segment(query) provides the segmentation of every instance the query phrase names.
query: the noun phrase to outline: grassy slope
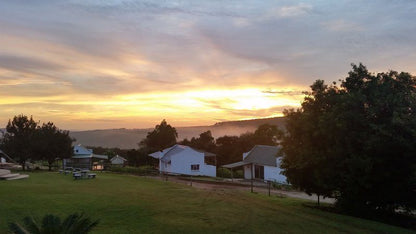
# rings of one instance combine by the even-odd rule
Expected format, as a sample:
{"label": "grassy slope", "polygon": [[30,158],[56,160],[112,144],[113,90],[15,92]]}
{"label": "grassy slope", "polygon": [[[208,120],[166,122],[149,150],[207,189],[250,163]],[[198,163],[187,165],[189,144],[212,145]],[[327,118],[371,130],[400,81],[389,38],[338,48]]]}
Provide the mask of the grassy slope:
{"label": "grassy slope", "polygon": [[33,173],[28,180],[10,181],[0,181],[0,233],[7,233],[7,223],[11,221],[19,221],[25,216],[41,217],[48,212],[64,216],[73,212],[86,212],[88,216],[102,220],[93,233],[131,233],[188,232],[218,233],[227,232],[262,233],[337,233],[341,232],[358,233],[411,233],[411,231],[375,222],[325,212],[301,206],[304,201],[288,198],[268,197],[263,195],[232,191],[208,191],[198,190],[185,185],[177,184],[150,179],[124,175],[98,173],[96,180],[73,181],[71,177],[53,173]]}

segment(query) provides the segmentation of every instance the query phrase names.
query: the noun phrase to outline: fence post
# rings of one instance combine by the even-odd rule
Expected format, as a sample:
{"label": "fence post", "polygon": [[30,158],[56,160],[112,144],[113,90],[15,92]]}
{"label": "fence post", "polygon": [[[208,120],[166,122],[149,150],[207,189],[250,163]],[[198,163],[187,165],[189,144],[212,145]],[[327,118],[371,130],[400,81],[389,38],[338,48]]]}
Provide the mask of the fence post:
{"label": "fence post", "polygon": [[253,163],[252,163],[250,168],[251,172],[251,193],[253,193],[253,178],[254,180],[253,175]]}
{"label": "fence post", "polygon": [[270,196],[271,184],[270,180],[269,182],[268,180],[268,196]]}

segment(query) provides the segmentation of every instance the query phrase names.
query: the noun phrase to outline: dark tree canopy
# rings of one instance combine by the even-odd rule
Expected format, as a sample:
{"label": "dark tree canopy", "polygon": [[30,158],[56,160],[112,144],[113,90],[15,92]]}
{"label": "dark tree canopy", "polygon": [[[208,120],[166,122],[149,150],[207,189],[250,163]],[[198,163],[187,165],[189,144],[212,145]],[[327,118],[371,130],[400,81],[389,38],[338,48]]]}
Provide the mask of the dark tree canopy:
{"label": "dark tree canopy", "polygon": [[164,149],[172,146],[176,144],[176,140],[178,136],[176,129],[167,123],[164,119],[160,124],[155,126],[155,128],[152,132],[148,132],[147,137],[139,143],[140,146],[148,149],[150,152],[155,151],[163,150]]}
{"label": "dark tree canopy", "polygon": [[23,170],[25,170],[25,165],[28,160],[45,160],[48,162],[50,171],[53,163],[58,158],[69,158],[72,154],[72,145],[73,139],[69,137],[69,131],[60,130],[52,122],[44,123],[40,126],[31,116],[30,118],[24,115],[18,115],[8,122],[4,136],[1,142],[2,147],[5,152],[22,165]]}
{"label": "dark tree canopy", "polygon": [[416,79],[408,73],[391,71],[385,73],[371,74],[364,65],[353,65],[347,78],[341,82],[341,86],[327,85],[321,80],[317,80],[311,87],[300,109],[286,111],[287,121],[286,128],[287,132],[282,140],[283,150],[285,154],[282,165],[289,182],[309,193],[315,193],[326,196],[335,196],[339,207],[352,212],[371,211],[384,211],[393,212],[396,208],[412,209],[416,208],[416,93]]}
{"label": "dark tree canopy", "polygon": [[71,158],[73,151],[72,142],[74,141],[69,135],[69,131],[61,130],[55,126],[51,121],[37,128],[35,140],[36,143],[35,148],[36,154],[36,158],[45,160],[48,162],[49,170],[51,170],[53,164],[57,158],[61,159],[66,158]]}
{"label": "dark tree canopy", "polygon": [[192,147],[196,149],[202,150],[210,152],[214,152],[216,146],[215,145],[215,141],[210,130],[207,131],[202,133],[197,138],[193,137],[192,137],[190,141],[185,138],[181,143],[180,141],[181,144],[186,145]]}
{"label": "dark tree canopy", "polygon": [[28,117],[24,115],[19,115],[12,118],[14,119],[9,121],[6,127],[6,132],[2,140],[2,147],[4,151],[16,161],[22,165],[23,170],[25,170],[25,165],[26,161],[30,159],[35,157],[35,152],[34,147],[35,142],[34,138],[38,123],[34,121],[32,117]]}

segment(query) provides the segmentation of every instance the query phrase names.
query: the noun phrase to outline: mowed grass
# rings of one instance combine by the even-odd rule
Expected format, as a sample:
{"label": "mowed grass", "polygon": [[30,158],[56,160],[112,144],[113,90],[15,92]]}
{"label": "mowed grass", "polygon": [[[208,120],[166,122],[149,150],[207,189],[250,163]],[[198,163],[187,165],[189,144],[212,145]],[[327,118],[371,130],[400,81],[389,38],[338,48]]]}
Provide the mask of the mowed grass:
{"label": "mowed grass", "polygon": [[413,231],[375,222],[326,212],[302,206],[306,201],[288,198],[271,197],[261,194],[252,194],[248,192],[227,190],[199,190],[186,185],[135,176],[106,173],[98,173],[96,179],[74,181],[71,176],[45,172],[43,173],[30,173],[30,177],[25,180],[7,181],[0,181],[0,233],[7,233],[7,223],[14,221],[21,221],[23,217],[28,216],[39,218],[48,213],[56,214],[62,217],[75,212],[84,212],[91,218],[100,220],[99,225],[94,229],[93,233],[243,233],[413,233]]}

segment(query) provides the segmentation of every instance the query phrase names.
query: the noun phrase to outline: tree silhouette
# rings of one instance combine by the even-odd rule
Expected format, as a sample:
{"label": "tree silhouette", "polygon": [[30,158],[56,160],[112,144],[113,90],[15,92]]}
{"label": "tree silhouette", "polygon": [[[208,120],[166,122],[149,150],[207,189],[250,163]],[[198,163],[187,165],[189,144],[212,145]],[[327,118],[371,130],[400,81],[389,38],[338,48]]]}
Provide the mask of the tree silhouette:
{"label": "tree silhouette", "polygon": [[159,151],[174,145],[175,143],[176,145],[176,140],[178,136],[176,129],[167,123],[166,120],[162,120],[160,124],[155,126],[155,129],[147,134],[146,138],[142,140],[139,144],[139,146],[143,147],[149,150],[149,152]]}
{"label": "tree silhouette", "polygon": [[416,176],[415,172],[416,164],[416,78],[405,72],[400,73],[393,71],[375,74],[370,73],[364,65],[353,65],[347,78],[341,82],[341,86],[327,85],[321,80],[316,81],[311,87],[300,109],[286,111],[287,121],[286,127],[287,131],[282,140],[284,154],[282,166],[289,182],[309,193],[315,193],[327,196],[334,195],[337,200],[337,205],[344,210],[361,214],[367,212],[393,212],[397,209],[414,209],[416,205]]}
{"label": "tree silhouette", "polygon": [[36,133],[34,138],[35,144],[36,157],[39,159],[43,159],[48,162],[49,172],[51,169],[52,165],[56,160],[58,158],[62,159],[71,157],[73,152],[72,143],[74,140],[69,135],[69,131],[61,130],[55,126],[51,121],[47,123],[36,129]]}
{"label": "tree silhouette", "polygon": [[9,121],[6,127],[6,132],[2,140],[2,147],[5,152],[9,155],[16,161],[21,164],[23,170],[25,170],[25,164],[27,160],[34,157],[35,153],[35,141],[34,141],[36,129],[37,129],[38,123],[34,121],[32,117],[28,117],[22,114],[23,115],[14,116],[13,120],[9,120]]}

